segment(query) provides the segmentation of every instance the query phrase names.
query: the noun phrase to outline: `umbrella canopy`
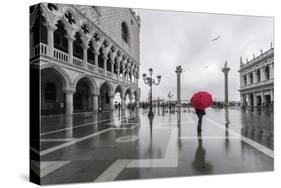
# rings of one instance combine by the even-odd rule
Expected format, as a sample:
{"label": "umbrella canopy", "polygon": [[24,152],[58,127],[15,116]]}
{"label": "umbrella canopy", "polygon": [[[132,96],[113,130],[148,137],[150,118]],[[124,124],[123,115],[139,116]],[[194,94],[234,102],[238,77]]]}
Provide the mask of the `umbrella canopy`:
{"label": "umbrella canopy", "polygon": [[211,94],[207,93],[209,92],[203,91],[199,91],[201,92],[198,92],[194,94],[193,95],[191,99],[191,106],[195,108],[196,109],[200,110],[204,110],[206,108],[210,107],[213,102]]}

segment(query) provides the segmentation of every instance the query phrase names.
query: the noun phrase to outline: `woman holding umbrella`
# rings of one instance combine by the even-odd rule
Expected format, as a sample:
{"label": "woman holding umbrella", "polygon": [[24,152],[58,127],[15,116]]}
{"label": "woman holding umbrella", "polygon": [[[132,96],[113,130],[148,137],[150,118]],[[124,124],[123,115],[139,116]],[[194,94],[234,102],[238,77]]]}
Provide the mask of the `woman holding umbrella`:
{"label": "woman holding umbrella", "polygon": [[191,106],[195,108],[195,111],[198,117],[198,122],[197,131],[200,132],[202,131],[202,119],[205,114],[206,114],[205,109],[209,107],[210,107],[213,102],[212,97],[208,92],[205,91],[201,91],[194,94],[191,99]]}

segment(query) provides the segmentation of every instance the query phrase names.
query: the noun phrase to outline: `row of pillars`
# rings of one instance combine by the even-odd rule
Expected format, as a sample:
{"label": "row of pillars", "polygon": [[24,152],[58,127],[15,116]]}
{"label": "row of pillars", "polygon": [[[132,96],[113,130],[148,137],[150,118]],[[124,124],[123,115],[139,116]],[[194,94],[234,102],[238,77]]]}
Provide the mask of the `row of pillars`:
{"label": "row of pillars", "polygon": [[[65,113],[68,115],[73,113],[73,97],[74,91],[72,90],[66,90],[64,91],[66,96],[65,99]],[[93,94],[93,111],[98,111],[99,105],[99,99],[98,101],[99,94]],[[110,109],[108,110],[113,110],[114,108],[114,94],[113,96],[109,96],[110,98]],[[126,99],[124,95],[122,98],[121,96],[121,109],[124,110],[125,108],[125,101]],[[139,108],[139,100],[140,99],[136,100],[136,108]],[[129,101],[130,107],[133,104],[132,101],[134,99],[130,98]]]}
{"label": "row of pillars", "polygon": [[[239,97],[241,97],[241,106],[246,106],[244,105],[251,106],[262,106],[266,105],[266,94],[265,96],[264,92],[252,92],[254,93],[243,94]],[[268,94],[270,97],[270,101],[267,102],[273,103],[274,94],[273,90],[270,90]],[[258,104],[258,97],[260,97],[260,104]],[[250,104],[252,103],[253,105]],[[252,94],[252,98],[251,96]],[[252,100],[254,101],[251,101]]]}
{"label": "row of pillars", "polygon": [[[269,71],[269,75],[267,79],[266,76],[266,67],[264,67],[254,70],[253,71],[248,73],[242,76],[246,76],[246,81],[245,78],[243,77],[240,78],[241,82],[240,85],[243,86],[244,86],[264,81],[268,79],[273,79],[273,74],[274,70],[272,69],[274,69],[273,64],[269,64],[271,65],[268,65]],[[250,77],[251,73],[253,77],[253,79],[251,82],[251,75]],[[260,75],[258,75],[258,70],[260,71]],[[258,78],[259,76],[259,80]]]}
{"label": "row of pillars", "polygon": [[[54,43],[54,28],[48,25],[47,28],[48,34],[48,55],[52,57],[53,57]],[[74,39],[72,37],[68,36],[68,46],[69,62],[72,63],[73,61],[73,43]],[[116,62],[118,66],[117,71],[118,71],[117,74],[119,77],[120,73],[120,66],[122,66],[122,75],[124,75],[126,70],[126,67],[124,63],[122,64],[120,60]],[[87,54],[88,46],[84,45],[83,48],[83,55],[84,67],[87,68]],[[131,78],[133,79],[130,81],[134,81],[136,84],[138,81],[138,72],[139,68],[135,69],[136,70],[131,69],[131,74],[135,79]],[[107,76],[107,65],[108,57],[106,56],[103,57],[104,65],[104,75]],[[99,52],[94,52],[95,56],[95,62],[98,67],[98,58]],[[114,64],[112,61],[111,66],[111,73],[114,74]],[[127,80],[130,77],[126,77]]]}

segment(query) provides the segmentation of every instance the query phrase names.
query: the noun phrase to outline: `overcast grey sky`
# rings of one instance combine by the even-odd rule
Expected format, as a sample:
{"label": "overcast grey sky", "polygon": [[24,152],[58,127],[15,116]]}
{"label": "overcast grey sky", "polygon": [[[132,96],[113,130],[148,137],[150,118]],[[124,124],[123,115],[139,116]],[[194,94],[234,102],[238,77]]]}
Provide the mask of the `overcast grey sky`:
{"label": "overcast grey sky", "polygon": [[[137,10],[141,17],[140,48],[140,62],[141,64],[139,85],[141,89],[141,100],[147,100],[148,94],[148,86],[143,83],[142,74],[148,72],[148,68],[152,67],[154,70],[154,77],[160,73],[162,77],[160,86],[153,87],[153,97],[159,97],[167,99],[168,92],[171,91],[174,95],[173,100],[176,100],[176,78],[175,67],[182,64],[183,70],[181,79],[182,85],[182,100],[190,99],[192,93],[201,90],[209,91],[215,100],[223,100],[224,92],[224,84],[223,75],[221,68],[226,60],[231,69],[229,75],[229,100],[240,100],[238,89],[240,85],[238,69],[240,65],[240,56],[242,56],[244,61],[248,58],[251,60],[254,52],[256,56],[260,53],[260,48],[264,51],[268,50],[273,39],[273,18],[267,17],[243,16],[212,14],[151,10],[141,10]],[[213,43],[211,40],[219,35],[222,37]]]}

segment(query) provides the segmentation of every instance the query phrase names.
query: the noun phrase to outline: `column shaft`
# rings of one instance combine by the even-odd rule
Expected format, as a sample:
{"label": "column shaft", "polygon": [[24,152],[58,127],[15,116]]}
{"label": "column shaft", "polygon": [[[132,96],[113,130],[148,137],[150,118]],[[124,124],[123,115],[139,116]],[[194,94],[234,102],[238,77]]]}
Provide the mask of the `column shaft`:
{"label": "column shaft", "polygon": [[110,109],[113,110],[114,108],[114,96],[110,96]]}
{"label": "column shaft", "polygon": [[65,91],[66,97],[66,112],[64,112],[68,115],[73,113],[73,93],[75,92],[71,91]]}
{"label": "column shaft", "polygon": [[50,26],[49,25],[47,29],[48,31],[48,55],[52,57],[53,57],[53,50],[54,44],[53,46],[54,41],[54,37],[53,39],[54,35],[53,28]]}
{"label": "column shaft", "polygon": [[94,59],[95,57],[94,62],[94,63],[97,67],[98,65],[98,57],[99,53],[94,53]]}
{"label": "column shaft", "polygon": [[263,67],[260,69],[261,77],[261,81],[264,81],[265,79],[265,69]]}
{"label": "column shaft", "polygon": [[84,64],[84,68],[87,68],[87,48],[88,50],[87,46],[83,46],[83,56]]}
{"label": "column shaft", "polygon": [[123,111],[125,108],[125,97],[121,97],[121,107]]}
{"label": "column shaft", "polygon": [[68,49],[69,61],[72,65],[73,63],[73,39],[72,38],[68,38]]}
{"label": "column shaft", "polygon": [[254,106],[258,106],[257,105],[256,93],[253,93],[253,102]]}
{"label": "column shaft", "polygon": [[104,62],[104,74],[106,77],[107,73],[107,58],[105,57],[103,58]]}
{"label": "column shaft", "polygon": [[93,97],[93,110],[96,111],[98,110],[98,94],[94,94]]}

